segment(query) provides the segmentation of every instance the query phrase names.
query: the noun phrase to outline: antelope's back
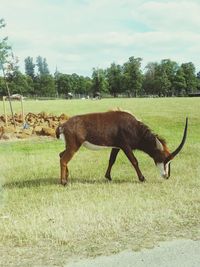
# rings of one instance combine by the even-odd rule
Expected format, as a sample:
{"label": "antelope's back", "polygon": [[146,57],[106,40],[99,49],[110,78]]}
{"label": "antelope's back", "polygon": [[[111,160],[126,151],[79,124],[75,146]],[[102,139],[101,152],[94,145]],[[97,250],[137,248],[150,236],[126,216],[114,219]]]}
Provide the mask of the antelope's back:
{"label": "antelope's back", "polygon": [[77,134],[87,141],[97,145],[114,146],[118,143],[120,138],[122,138],[122,135],[130,135],[133,133],[133,129],[137,123],[137,121],[134,116],[126,112],[120,111],[110,111],[103,113],[93,113],[77,116],[73,118],[73,123],[75,126],[76,135]]}

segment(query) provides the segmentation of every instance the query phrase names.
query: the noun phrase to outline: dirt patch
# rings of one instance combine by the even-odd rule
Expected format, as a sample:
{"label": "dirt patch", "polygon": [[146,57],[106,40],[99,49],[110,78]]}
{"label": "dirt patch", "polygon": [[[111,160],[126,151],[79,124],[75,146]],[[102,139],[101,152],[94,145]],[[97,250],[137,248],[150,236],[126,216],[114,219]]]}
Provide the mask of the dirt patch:
{"label": "dirt patch", "polygon": [[15,113],[14,118],[16,126],[15,128],[12,116],[7,116],[7,120],[4,115],[0,115],[0,140],[21,139],[25,139],[37,136],[48,136],[55,137],[55,130],[59,125],[63,123],[70,118],[69,117],[69,116],[65,114],[64,113],[59,116],[54,115],[46,113],[47,112],[42,112],[37,114],[33,113],[30,113],[26,114],[25,118],[23,120],[22,114],[16,114]]}

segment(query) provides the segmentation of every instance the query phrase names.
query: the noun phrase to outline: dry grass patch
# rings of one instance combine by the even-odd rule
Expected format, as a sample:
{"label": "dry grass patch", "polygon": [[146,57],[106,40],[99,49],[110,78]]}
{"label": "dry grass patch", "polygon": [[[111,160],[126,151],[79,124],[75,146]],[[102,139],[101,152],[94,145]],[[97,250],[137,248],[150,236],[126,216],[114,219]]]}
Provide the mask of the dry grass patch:
{"label": "dry grass patch", "polygon": [[[196,115],[195,107],[193,113],[189,113],[189,130],[188,139],[184,149],[172,164],[172,177],[168,180],[163,180],[159,176],[152,160],[142,153],[136,152],[147,183],[139,183],[135,173],[124,155],[120,152],[113,170],[113,180],[110,184],[104,177],[108,161],[110,150],[106,150],[95,152],[82,148],[69,164],[70,174],[70,183],[68,187],[63,187],[58,184],[59,166],[58,154],[63,148],[63,143],[55,140],[35,140],[20,142],[0,143],[1,178],[0,197],[1,204],[0,209],[0,252],[2,256],[0,262],[4,266],[52,266],[60,266],[72,257],[81,256],[93,256],[114,253],[126,249],[132,249],[137,250],[143,247],[153,247],[158,241],[184,237],[196,239],[200,238],[200,225],[199,221],[200,207],[199,189],[200,185],[200,169],[198,161],[200,150],[199,134],[200,128],[200,122]],[[175,148],[181,137],[184,120],[184,116],[178,117],[175,124],[168,128],[173,120],[168,118],[164,122],[164,117],[151,110],[154,115],[150,121],[148,112],[144,118],[159,133],[167,137],[171,149]],[[177,114],[182,114],[180,110],[191,112],[190,106],[184,101],[177,110]],[[143,109],[149,111],[149,99],[143,104]],[[167,106],[162,107],[167,113]],[[102,101],[102,107],[107,104]],[[156,101],[157,109],[160,105]]]}

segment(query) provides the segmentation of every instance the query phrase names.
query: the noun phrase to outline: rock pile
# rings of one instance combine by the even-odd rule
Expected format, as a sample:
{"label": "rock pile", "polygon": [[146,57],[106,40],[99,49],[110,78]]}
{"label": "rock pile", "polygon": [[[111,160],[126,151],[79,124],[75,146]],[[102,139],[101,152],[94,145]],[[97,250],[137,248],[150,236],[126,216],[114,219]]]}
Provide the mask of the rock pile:
{"label": "rock pile", "polygon": [[59,124],[61,124],[70,118],[65,114],[64,113],[59,116],[51,115],[53,114],[47,114],[46,112],[42,112],[37,114],[32,113],[28,113],[25,117],[24,121],[22,115],[23,114],[15,114],[14,116],[16,127],[14,127],[14,123],[12,117],[13,116],[7,116],[7,126],[6,123],[6,119],[4,115],[0,115],[0,139],[3,140],[13,139],[17,138],[18,139],[22,139],[29,138],[35,136],[48,136],[55,137],[55,130]]}

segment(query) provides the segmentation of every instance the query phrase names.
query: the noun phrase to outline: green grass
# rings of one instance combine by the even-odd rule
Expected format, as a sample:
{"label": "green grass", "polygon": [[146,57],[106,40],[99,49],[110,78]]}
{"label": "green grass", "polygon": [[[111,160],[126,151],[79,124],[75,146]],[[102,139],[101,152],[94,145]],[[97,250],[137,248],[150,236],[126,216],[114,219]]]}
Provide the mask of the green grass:
{"label": "green grass", "polygon": [[[110,184],[105,180],[104,175],[107,166],[110,150],[92,151],[81,148],[69,164],[70,174],[70,183],[68,187],[63,187],[58,184],[59,172],[59,165],[58,154],[64,147],[62,141],[46,139],[12,142],[0,142],[0,149],[0,266],[61,266],[73,257],[93,256],[114,253],[126,249],[132,249],[137,250],[143,247],[151,247],[161,240],[168,240],[176,238],[200,238],[200,224],[199,220],[200,208],[200,167],[199,163],[200,147],[200,133],[199,98],[180,98],[164,99],[107,99],[99,101],[82,100],[60,101],[25,101],[25,112],[39,112],[44,111],[56,114],[65,113],[71,115],[89,112],[104,111],[118,106],[131,111],[151,127],[154,131],[167,139],[170,149],[175,149],[181,139],[186,116],[189,116],[189,128],[187,141],[183,150],[172,163],[171,177],[168,181],[160,178],[152,160],[146,155],[140,152],[136,152],[143,173],[147,180],[144,184],[138,182],[136,174],[121,151],[112,172],[113,180]],[[15,102],[14,107],[15,111],[19,111],[19,103]]]}

